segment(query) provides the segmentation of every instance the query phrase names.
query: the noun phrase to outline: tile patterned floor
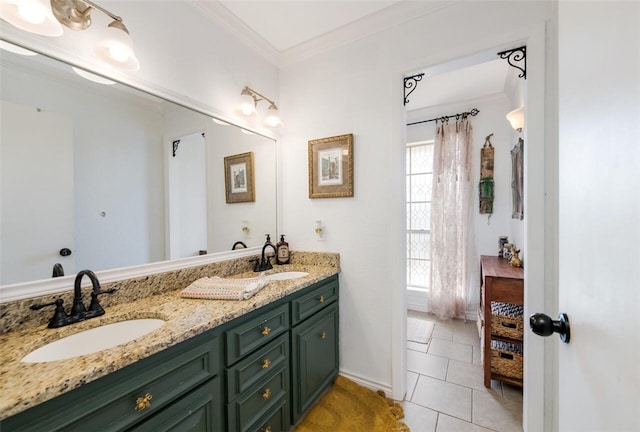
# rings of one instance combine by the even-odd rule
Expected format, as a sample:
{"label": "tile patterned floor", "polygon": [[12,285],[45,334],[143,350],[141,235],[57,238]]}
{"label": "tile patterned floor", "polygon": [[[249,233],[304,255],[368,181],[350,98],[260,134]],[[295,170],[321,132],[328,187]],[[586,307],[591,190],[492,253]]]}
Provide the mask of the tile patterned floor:
{"label": "tile patterned floor", "polygon": [[493,380],[490,388],[485,388],[483,382],[483,371],[480,359],[480,342],[475,322],[458,320],[440,321],[432,315],[409,310],[408,316],[434,322],[435,326],[430,340],[425,344],[408,341],[407,363],[408,367],[407,384],[407,394],[404,402],[405,422],[413,432],[485,432],[489,431],[506,432],[522,432],[522,389]]}

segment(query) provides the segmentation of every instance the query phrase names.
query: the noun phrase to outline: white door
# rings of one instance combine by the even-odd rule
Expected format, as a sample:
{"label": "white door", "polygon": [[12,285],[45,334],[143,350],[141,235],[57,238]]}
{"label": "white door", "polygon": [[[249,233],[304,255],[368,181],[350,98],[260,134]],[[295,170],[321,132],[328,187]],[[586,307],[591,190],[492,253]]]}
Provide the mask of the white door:
{"label": "white door", "polygon": [[200,131],[180,138],[176,149],[175,156],[171,155],[170,164],[170,187],[172,192],[169,200],[171,215],[170,221],[171,259],[197,256],[200,250],[207,250],[207,191],[206,154],[205,139]]}
{"label": "white door", "polygon": [[1,216],[0,233],[1,239],[0,284],[4,285],[51,277],[54,264],[61,263],[66,275],[75,274],[74,255],[60,256],[60,250],[66,248],[74,252],[73,145],[73,131],[71,119],[61,114],[41,111],[36,108],[2,101],[0,114],[1,122],[0,152],[1,162],[0,176],[1,180]]}
{"label": "white door", "polygon": [[559,6],[559,260],[558,264],[559,282],[558,311],[548,311],[555,319],[558,312],[567,312],[571,326],[570,344],[562,344],[554,334],[558,356],[556,410],[557,429],[561,431],[640,431],[640,132],[640,2],[560,2]]}

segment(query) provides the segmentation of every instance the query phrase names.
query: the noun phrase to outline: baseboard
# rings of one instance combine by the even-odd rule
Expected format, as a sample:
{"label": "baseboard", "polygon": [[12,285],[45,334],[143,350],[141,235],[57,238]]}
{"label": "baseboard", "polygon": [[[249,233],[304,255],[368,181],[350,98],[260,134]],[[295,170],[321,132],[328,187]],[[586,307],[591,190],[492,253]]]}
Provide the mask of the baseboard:
{"label": "baseboard", "polygon": [[380,390],[384,391],[386,395],[392,394],[392,390],[390,386],[386,384],[382,384],[344,371],[340,369],[339,374],[348,379],[357,383],[374,391]]}

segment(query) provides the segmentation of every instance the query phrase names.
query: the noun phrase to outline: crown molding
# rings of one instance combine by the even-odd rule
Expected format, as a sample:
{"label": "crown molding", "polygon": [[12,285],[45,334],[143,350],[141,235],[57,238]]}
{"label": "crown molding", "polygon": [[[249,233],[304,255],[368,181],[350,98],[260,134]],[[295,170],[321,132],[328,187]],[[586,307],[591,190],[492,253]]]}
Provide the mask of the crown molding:
{"label": "crown molding", "polygon": [[312,57],[319,54],[387,30],[447,7],[459,2],[461,0],[445,0],[443,1],[401,1],[367,16],[320,36],[281,52],[279,66],[284,67]]}
{"label": "crown molding", "polygon": [[462,0],[424,1],[401,1],[354,22],[282,51],[276,49],[256,32],[232,13],[218,1],[204,0],[190,0],[190,4],[214,22],[220,25],[243,43],[256,52],[272,64],[278,67],[284,67],[305,60],[321,53],[389,29],[425,15],[457,3]]}
{"label": "crown molding", "polygon": [[218,1],[204,0],[191,0],[190,4],[203,13],[207,17],[224,28],[243,43],[255,51],[276,67],[279,65],[280,53],[270,44],[259,35],[250,27],[232,13]]}

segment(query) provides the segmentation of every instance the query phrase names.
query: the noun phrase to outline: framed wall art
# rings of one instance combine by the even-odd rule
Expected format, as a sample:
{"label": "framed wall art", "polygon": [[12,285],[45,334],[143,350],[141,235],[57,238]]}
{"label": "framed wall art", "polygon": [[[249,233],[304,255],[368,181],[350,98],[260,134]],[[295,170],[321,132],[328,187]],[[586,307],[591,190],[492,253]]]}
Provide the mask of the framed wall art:
{"label": "framed wall art", "polygon": [[225,157],[224,159],[225,179],[226,201],[228,203],[255,202],[254,173],[254,162],[253,152],[239,154]]}
{"label": "framed wall art", "polygon": [[309,198],[354,197],[353,174],[353,134],[347,134],[333,137],[312,140],[308,142],[309,184]]}
{"label": "framed wall art", "polygon": [[518,219],[522,220],[524,215],[523,200],[523,147],[524,143],[521,137],[511,151],[512,167],[512,184],[511,182],[512,190],[512,219]]}

